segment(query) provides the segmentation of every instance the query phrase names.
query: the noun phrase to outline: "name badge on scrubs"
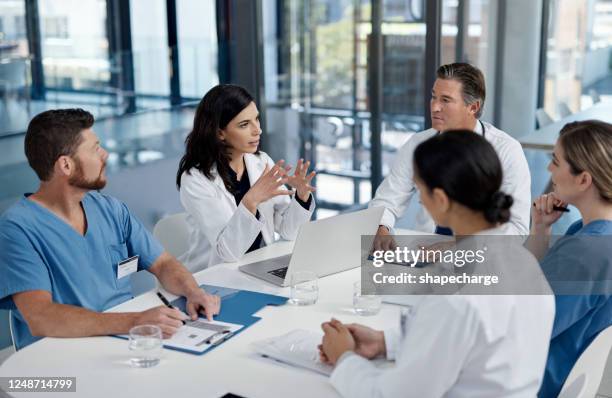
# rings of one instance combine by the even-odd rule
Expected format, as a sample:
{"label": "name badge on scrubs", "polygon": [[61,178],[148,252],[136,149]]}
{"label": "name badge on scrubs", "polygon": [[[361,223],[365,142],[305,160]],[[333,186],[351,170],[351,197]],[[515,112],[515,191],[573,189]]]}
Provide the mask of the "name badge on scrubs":
{"label": "name badge on scrubs", "polygon": [[117,279],[122,279],[122,278],[131,274],[137,271],[138,267],[138,263],[139,255],[134,256],[126,259],[118,263],[117,274]]}

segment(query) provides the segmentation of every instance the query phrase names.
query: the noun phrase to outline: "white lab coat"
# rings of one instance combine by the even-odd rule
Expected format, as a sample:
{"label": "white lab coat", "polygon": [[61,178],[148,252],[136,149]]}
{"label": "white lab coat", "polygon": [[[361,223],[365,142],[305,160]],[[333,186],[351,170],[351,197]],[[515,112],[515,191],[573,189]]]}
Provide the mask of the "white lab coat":
{"label": "white lab coat", "polygon": [[[212,181],[193,167],[189,172],[184,172],[181,178],[180,200],[188,215],[187,220],[189,231],[189,250],[179,258],[192,272],[220,263],[237,261],[244,255],[260,232],[266,245],[275,241],[275,231],[285,240],[294,240],[300,226],[311,218],[315,205],[313,199],[308,210],[304,209],[293,197],[277,196],[259,204],[258,208],[260,215],[259,221],[242,203],[237,207],[234,197],[226,188],[215,167],[212,172],[214,177]],[[245,163],[251,186],[255,183],[263,173],[266,164],[273,166],[275,162],[265,153],[261,151],[259,155],[251,154],[244,154]]]}
{"label": "white lab coat", "polygon": [[[507,231],[508,234],[526,236],[529,232],[531,193],[531,178],[526,159],[520,143],[509,135],[488,123],[484,122],[485,130],[485,139],[492,144],[500,159],[503,171],[503,179],[501,189],[504,193],[511,195],[514,199]],[[370,202],[369,207],[386,207],[380,224],[392,229],[397,219],[402,217],[415,193],[418,195],[413,179],[413,152],[419,144],[438,133],[435,129],[430,129],[414,135],[401,147],[396,156],[389,174],[377,189],[374,199]],[[430,233],[435,231],[435,222],[423,207],[419,205],[417,214],[411,229]],[[474,131],[482,135],[481,123],[477,121]]]}
{"label": "white lab coat", "polygon": [[[478,398],[483,397],[535,397],[542,381],[554,317],[554,298],[535,258],[515,240],[511,259],[507,257],[508,250],[499,250],[499,256],[488,258],[487,264],[504,264],[512,269],[519,263],[522,269],[539,273],[545,295],[436,295],[415,297],[413,311],[406,324],[404,338],[397,329],[385,331],[385,341],[388,359],[395,360],[395,368],[380,369],[366,359],[351,352],[342,355],[329,380],[342,396],[351,398],[440,397]],[[490,230],[482,232],[491,235],[504,232]],[[489,251],[487,257],[496,254]]]}

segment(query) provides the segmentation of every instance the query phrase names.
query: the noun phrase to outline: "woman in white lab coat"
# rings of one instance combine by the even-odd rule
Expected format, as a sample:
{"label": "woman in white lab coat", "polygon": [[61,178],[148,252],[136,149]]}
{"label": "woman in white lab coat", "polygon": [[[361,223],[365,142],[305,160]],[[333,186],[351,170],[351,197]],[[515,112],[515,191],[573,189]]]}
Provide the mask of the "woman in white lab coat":
{"label": "woman in white lab coat", "polygon": [[[180,162],[176,180],[180,193],[180,200],[188,215],[187,220],[190,232],[189,249],[180,259],[192,272],[220,263],[237,261],[246,253],[273,242],[277,232],[282,239],[291,240],[295,239],[299,226],[310,219],[315,206],[311,193],[315,190],[310,184],[315,172],[308,173],[309,162],[298,161],[294,171],[281,160],[275,164],[267,154],[259,150],[261,132],[258,109],[251,95],[242,87],[227,84],[214,87],[203,97],[196,111],[193,128],[186,140],[186,152]],[[294,190],[285,189],[285,184],[291,186]]]}
{"label": "woman in white lab coat", "polygon": [[[357,324],[346,325],[334,319],[321,325],[325,334],[320,347],[322,360],[335,366],[330,381],[343,397],[535,397],[542,380],[554,315],[554,302],[545,279],[544,295],[473,295],[465,294],[421,296],[417,299],[411,313],[400,321],[402,332],[376,330]],[[502,180],[502,167],[493,147],[479,135],[464,130],[438,135],[420,144],[415,151],[414,160],[415,180],[423,205],[439,225],[448,225],[461,239],[476,241],[502,233],[499,227],[510,218],[511,197],[499,191]],[[489,263],[502,268],[504,263],[519,272],[529,266],[541,275],[536,259],[518,244],[509,258],[489,251],[486,255]],[[378,369],[368,360],[380,356],[395,360],[395,368]],[[504,245],[511,243],[504,237]],[[520,262],[508,264],[518,258]]]}

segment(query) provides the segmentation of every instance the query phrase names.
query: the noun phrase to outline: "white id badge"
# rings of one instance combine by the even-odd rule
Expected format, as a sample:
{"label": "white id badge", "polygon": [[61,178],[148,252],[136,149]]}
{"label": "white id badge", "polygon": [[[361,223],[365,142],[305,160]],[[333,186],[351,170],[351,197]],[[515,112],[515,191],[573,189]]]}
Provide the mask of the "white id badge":
{"label": "white id badge", "polygon": [[122,278],[131,274],[137,271],[138,267],[138,263],[139,255],[134,256],[126,259],[118,263],[117,272],[117,279],[122,279]]}

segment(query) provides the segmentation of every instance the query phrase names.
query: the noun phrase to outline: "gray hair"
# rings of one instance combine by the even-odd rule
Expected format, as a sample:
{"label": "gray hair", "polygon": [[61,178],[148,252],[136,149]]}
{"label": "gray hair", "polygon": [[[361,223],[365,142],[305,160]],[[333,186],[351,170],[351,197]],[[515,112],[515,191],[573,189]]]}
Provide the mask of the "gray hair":
{"label": "gray hair", "polygon": [[483,73],[478,68],[467,63],[453,63],[440,66],[437,71],[437,77],[446,80],[454,80],[460,82],[462,85],[462,93],[463,99],[466,105],[470,105],[476,102],[480,103],[479,109],[476,115],[477,119],[481,117],[484,107],[486,92],[485,81]]}

